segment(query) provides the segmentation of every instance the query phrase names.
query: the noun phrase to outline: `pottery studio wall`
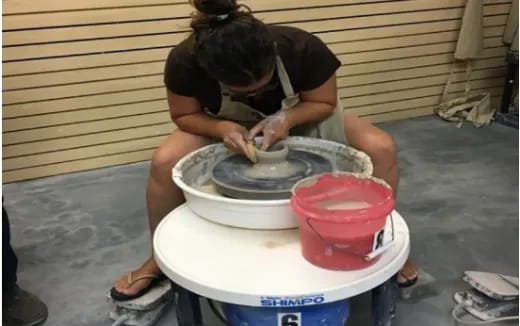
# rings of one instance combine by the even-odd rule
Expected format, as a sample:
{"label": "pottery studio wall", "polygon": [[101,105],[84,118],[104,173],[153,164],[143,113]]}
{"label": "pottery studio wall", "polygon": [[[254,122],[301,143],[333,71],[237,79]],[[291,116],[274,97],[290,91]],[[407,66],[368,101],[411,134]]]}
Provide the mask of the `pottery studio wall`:
{"label": "pottery studio wall", "polygon": [[[4,0],[3,8],[3,181],[7,182],[147,160],[162,138],[175,128],[169,118],[162,79],[163,63],[168,51],[186,36],[191,9],[186,0],[48,0],[44,1]],[[463,12],[464,0],[381,1],[365,0],[245,0],[247,4],[267,23],[285,24],[311,31],[327,42],[343,63],[338,72],[339,94],[347,110],[376,122],[431,114],[447,77]],[[472,78],[472,88],[490,91],[496,100],[500,95],[503,82],[505,48],[502,43],[502,36],[511,0],[484,0],[485,50],[481,59],[476,61]],[[457,67],[453,92],[461,92],[464,88],[463,65]]]}

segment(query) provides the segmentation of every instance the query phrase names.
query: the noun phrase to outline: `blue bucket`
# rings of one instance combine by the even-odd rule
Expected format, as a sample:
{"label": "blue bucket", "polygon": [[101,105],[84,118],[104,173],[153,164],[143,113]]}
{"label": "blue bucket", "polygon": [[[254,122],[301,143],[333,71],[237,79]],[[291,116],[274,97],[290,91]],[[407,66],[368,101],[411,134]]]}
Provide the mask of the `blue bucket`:
{"label": "blue bucket", "polygon": [[256,307],[223,303],[223,310],[229,326],[303,326],[337,326],[344,325],[348,319],[350,310],[350,300],[347,299],[329,303],[304,306],[288,307]]}

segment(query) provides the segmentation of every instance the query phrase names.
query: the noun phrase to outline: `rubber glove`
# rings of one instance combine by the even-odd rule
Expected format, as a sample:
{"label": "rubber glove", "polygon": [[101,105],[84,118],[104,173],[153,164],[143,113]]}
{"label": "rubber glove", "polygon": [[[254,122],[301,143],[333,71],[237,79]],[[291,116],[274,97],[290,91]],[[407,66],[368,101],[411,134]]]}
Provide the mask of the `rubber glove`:
{"label": "rubber glove", "polygon": [[264,138],[260,149],[264,151],[268,149],[272,145],[279,141],[287,138],[289,134],[290,124],[287,118],[287,113],[283,110],[281,110],[276,113],[267,117],[256,125],[250,130],[248,138],[253,140],[258,134],[262,133]]}

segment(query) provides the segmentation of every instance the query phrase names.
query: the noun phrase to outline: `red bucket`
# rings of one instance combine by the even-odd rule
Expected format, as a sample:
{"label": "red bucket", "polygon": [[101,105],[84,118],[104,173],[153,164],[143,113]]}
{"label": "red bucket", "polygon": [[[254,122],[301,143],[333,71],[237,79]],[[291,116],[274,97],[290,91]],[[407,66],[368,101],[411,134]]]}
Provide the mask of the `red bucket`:
{"label": "red bucket", "polygon": [[393,192],[389,185],[382,180],[365,175],[341,172],[335,172],[311,177],[300,181],[294,186],[291,201],[292,208],[298,218],[302,253],[306,260],[319,267],[336,270],[354,270],[364,268],[373,264],[378,260],[379,254],[374,257],[373,253],[380,252],[383,245],[384,231],[387,218],[394,208]]}

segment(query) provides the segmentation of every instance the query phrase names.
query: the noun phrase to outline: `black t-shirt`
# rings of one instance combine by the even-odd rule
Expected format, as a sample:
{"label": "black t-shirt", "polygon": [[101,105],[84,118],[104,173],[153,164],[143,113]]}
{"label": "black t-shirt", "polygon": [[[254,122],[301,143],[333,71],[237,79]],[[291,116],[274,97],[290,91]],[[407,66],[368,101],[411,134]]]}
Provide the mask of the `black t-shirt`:
{"label": "black t-shirt", "polygon": [[[296,28],[281,26],[268,26],[277,45],[278,53],[288,74],[295,92],[310,90],[317,88],[330,78],[341,64],[340,62],[327,46],[318,38],[312,34]],[[167,88],[177,94],[184,96],[195,97],[203,107],[207,108],[214,113],[219,112],[221,101],[220,87],[217,80],[213,79],[198,65],[196,57],[190,51],[188,43],[186,39],[170,51],[166,62],[164,76],[164,81]],[[281,84],[278,82],[278,87],[254,97],[241,100],[255,109],[266,114],[272,114],[279,110],[284,96]]]}

